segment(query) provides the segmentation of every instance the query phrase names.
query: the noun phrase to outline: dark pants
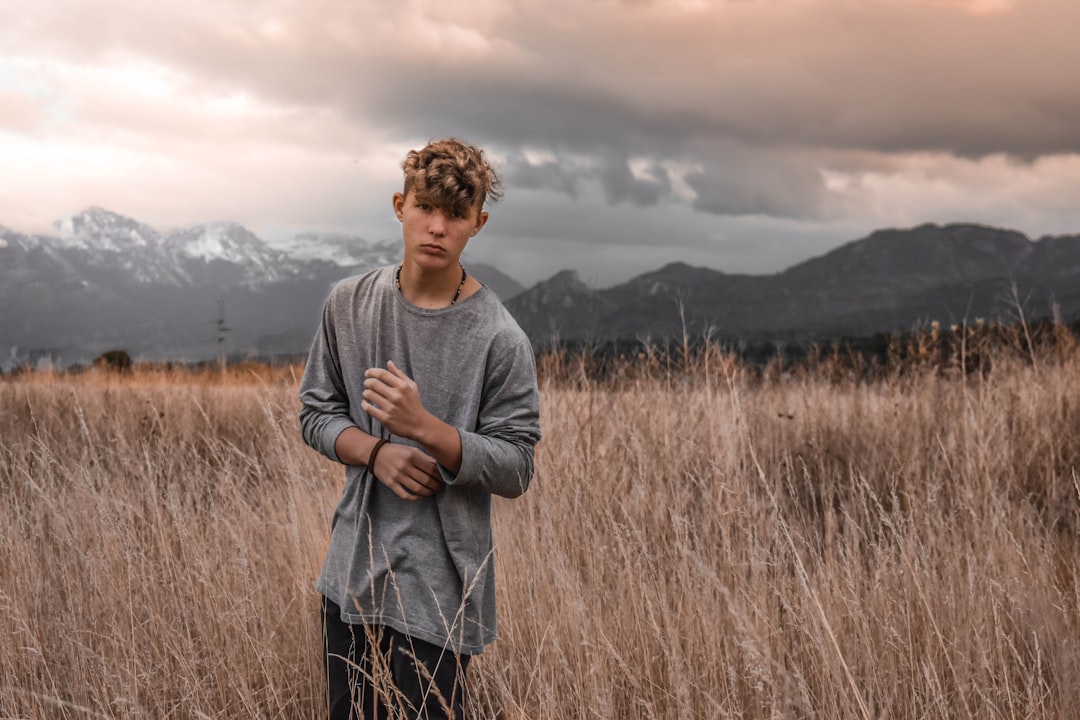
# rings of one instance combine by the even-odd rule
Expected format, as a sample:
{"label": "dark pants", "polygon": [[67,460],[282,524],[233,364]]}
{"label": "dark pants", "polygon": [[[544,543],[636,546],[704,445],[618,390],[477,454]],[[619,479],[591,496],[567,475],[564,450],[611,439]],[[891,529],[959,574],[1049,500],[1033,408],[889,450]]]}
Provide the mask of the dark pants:
{"label": "dark pants", "polygon": [[353,625],[340,620],[340,606],[323,597],[324,657],[328,690],[329,720],[402,720],[407,719],[438,720],[462,720],[464,716],[465,673],[470,656],[455,654],[438,646],[410,637],[388,627]]}

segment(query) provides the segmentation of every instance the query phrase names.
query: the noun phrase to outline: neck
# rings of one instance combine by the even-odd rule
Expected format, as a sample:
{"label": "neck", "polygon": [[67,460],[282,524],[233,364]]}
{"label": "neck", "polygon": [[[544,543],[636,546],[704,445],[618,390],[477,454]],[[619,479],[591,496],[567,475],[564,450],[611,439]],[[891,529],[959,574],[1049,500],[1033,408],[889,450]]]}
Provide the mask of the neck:
{"label": "neck", "polygon": [[434,270],[405,261],[398,267],[397,278],[400,290],[407,301],[419,307],[430,309],[446,307],[460,299],[464,270],[460,263],[442,269]]}

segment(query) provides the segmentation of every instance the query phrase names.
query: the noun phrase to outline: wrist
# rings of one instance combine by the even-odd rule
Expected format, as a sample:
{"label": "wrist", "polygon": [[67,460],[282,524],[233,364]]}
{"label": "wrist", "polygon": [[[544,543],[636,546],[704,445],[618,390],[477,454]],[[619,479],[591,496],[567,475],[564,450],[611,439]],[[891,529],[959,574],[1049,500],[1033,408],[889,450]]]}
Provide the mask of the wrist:
{"label": "wrist", "polygon": [[339,461],[347,465],[365,465],[370,457],[378,438],[364,432],[354,425],[342,431],[336,439],[334,449]]}
{"label": "wrist", "polygon": [[384,438],[377,441],[372,448],[367,460],[366,465],[369,471],[374,472],[374,466],[377,456],[384,446],[389,443],[389,440]]}
{"label": "wrist", "polygon": [[461,466],[461,443],[460,434],[457,428],[431,415],[429,420],[417,426],[417,431],[411,439],[415,441],[440,464],[455,474]]}
{"label": "wrist", "polygon": [[415,427],[409,438],[425,448],[429,448],[435,442],[444,423],[430,413],[425,411],[423,418]]}

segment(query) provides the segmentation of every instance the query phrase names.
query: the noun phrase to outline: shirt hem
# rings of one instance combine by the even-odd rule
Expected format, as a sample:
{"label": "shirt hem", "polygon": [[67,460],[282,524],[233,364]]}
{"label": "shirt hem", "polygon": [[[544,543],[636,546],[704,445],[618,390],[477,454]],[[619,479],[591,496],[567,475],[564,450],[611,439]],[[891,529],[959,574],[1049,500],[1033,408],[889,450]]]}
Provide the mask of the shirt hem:
{"label": "shirt hem", "polygon": [[481,655],[486,647],[497,639],[494,634],[489,638],[483,638],[479,644],[473,643],[456,643],[440,633],[428,631],[413,624],[406,623],[400,619],[395,617],[366,615],[347,611],[345,607],[353,607],[341,602],[319,584],[316,589],[322,594],[342,608],[341,621],[355,625],[378,626],[387,626],[407,636],[412,637],[437,646],[447,648],[456,653],[468,655]]}

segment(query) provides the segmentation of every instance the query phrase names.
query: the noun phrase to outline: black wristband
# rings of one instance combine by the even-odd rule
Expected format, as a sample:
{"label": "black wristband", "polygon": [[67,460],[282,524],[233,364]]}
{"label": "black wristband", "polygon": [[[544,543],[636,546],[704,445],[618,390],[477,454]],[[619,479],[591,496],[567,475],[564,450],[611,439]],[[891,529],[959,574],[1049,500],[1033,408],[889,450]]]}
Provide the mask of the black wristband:
{"label": "black wristband", "polygon": [[369,456],[367,463],[367,468],[374,473],[374,463],[377,455],[383,446],[389,442],[389,439],[383,438],[378,441],[374,446]]}

